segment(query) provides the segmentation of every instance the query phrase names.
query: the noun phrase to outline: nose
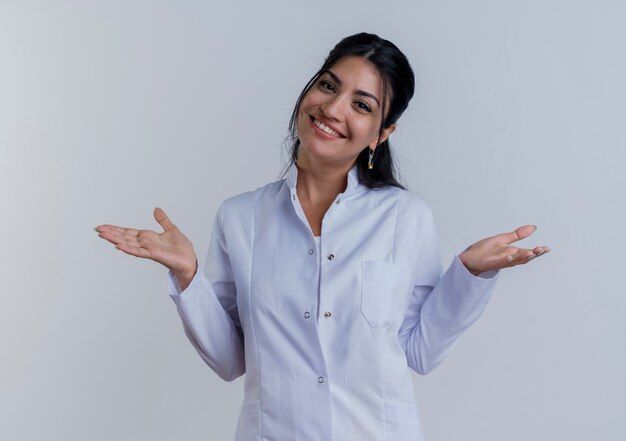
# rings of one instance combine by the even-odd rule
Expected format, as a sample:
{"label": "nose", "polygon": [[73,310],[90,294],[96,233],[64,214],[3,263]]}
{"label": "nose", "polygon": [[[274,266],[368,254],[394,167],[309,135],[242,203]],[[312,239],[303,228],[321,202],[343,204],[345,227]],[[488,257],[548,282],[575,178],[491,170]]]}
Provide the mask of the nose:
{"label": "nose", "polygon": [[327,101],[320,105],[320,109],[322,112],[323,116],[330,120],[341,121],[343,117],[345,111],[344,107],[345,107],[344,99],[340,95],[336,95],[331,97]]}

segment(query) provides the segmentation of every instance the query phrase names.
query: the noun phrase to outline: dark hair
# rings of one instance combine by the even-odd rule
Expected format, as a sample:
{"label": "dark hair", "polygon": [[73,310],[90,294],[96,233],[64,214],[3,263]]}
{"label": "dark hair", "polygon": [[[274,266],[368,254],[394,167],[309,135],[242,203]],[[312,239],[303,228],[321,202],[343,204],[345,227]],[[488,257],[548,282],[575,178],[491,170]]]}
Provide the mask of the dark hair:
{"label": "dark hair", "polygon": [[[303,98],[322,74],[342,59],[349,56],[358,56],[363,58],[373,65],[379,73],[383,82],[382,114],[379,137],[384,129],[395,123],[407,107],[414,93],[415,81],[412,69],[406,57],[393,43],[374,34],[366,33],[360,33],[342,39],[329,53],[322,66],[308,82],[297,99],[289,124],[290,164],[296,162],[300,143],[296,129],[298,111]],[[395,179],[396,171],[389,141],[388,139],[376,146],[374,157],[374,169],[368,169],[369,154],[367,145],[358,156],[356,161],[360,183],[370,188],[377,188],[389,186],[406,188]],[[385,109],[387,101],[386,96],[389,87],[390,98],[389,109]]]}

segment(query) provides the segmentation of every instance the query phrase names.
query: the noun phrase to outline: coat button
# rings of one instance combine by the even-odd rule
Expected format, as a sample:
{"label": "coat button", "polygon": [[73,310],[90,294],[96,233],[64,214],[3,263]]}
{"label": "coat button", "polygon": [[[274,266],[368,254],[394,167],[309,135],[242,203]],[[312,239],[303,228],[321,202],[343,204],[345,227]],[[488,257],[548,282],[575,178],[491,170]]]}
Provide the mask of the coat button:
{"label": "coat button", "polygon": [[295,194],[292,194],[292,198],[295,202],[296,197]]}
{"label": "coat button", "polygon": [[309,310],[308,312],[307,310],[304,314],[304,317],[308,319],[310,316]]}
{"label": "coat button", "polygon": [[328,260],[333,260],[335,256],[333,255],[335,254],[330,254],[327,256]]}
{"label": "coat button", "polygon": [[330,313],[332,312],[325,312],[324,316],[328,318],[329,316],[330,318],[332,314]]}
{"label": "coat button", "polygon": [[309,249],[308,252],[309,255],[315,254],[314,253],[315,250],[313,249]]}
{"label": "coat button", "polygon": [[323,383],[324,381],[324,377],[320,376],[319,378],[318,376],[318,383]]}

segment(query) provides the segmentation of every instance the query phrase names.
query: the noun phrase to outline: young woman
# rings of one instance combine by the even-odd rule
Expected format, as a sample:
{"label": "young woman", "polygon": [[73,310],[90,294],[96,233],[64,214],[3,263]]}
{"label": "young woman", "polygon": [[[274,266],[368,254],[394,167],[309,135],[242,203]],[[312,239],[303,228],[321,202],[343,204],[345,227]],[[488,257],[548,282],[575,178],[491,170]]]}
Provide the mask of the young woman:
{"label": "young woman", "polygon": [[368,440],[414,441],[423,439],[408,367],[423,375],[443,361],[462,333],[478,318],[488,301],[500,269],[526,263],[549,250],[545,245],[525,250],[511,244],[532,234],[536,227],[529,225],[479,241],[456,256],[443,276],[432,213],[424,201],[397,183],[388,139],[414,92],[414,76],[408,61],[395,45],[375,35],[363,33],[345,38],[333,48],[322,67],[307,84],[296,103],[290,125],[293,142],[291,161],[284,179],[227,199],[217,210],[204,271],[197,271],[197,258],[191,243],[159,207],[153,211],[163,233],[101,224],[96,231],[126,254],[158,261],[170,270],[170,295],[178,309],[187,336],[205,362],[227,382],[245,374],[245,393],[235,440],[327,441]]}

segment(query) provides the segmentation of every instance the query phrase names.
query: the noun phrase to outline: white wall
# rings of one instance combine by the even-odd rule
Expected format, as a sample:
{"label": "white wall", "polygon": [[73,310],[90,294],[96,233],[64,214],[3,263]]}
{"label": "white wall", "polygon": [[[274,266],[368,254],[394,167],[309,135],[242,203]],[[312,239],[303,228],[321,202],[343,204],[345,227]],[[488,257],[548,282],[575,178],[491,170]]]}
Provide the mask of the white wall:
{"label": "white wall", "polygon": [[395,42],[410,58],[417,76],[417,93],[392,138],[406,183],[430,203],[436,215],[446,260],[475,240],[531,222],[540,226],[528,245],[547,244],[554,251],[529,265],[504,272],[488,310],[441,367],[427,377],[414,376],[416,393],[429,440],[625,440],[623,412],[626,407],[624,293],[620,283],[624,249],[625,131],[623,104],[626,98],[625,3],[616,1],[476,1],[470,2],[276,1],[213,4],[205,1],[0,1],[0,280],[0,440],[232,440],[243,382],[224,383],[206,367],[185,338],[173,304],[167,295],[165,270],[154,263],[125,256],[97,237],[92,227],[105,222],[154,229],[150,211],[159,204],[192,239],[199,254],[204,255],[213,216],[220,200],[275,179],[287,156],[280,154],[289,116],[298,92],[340,38],[366,29]]}

